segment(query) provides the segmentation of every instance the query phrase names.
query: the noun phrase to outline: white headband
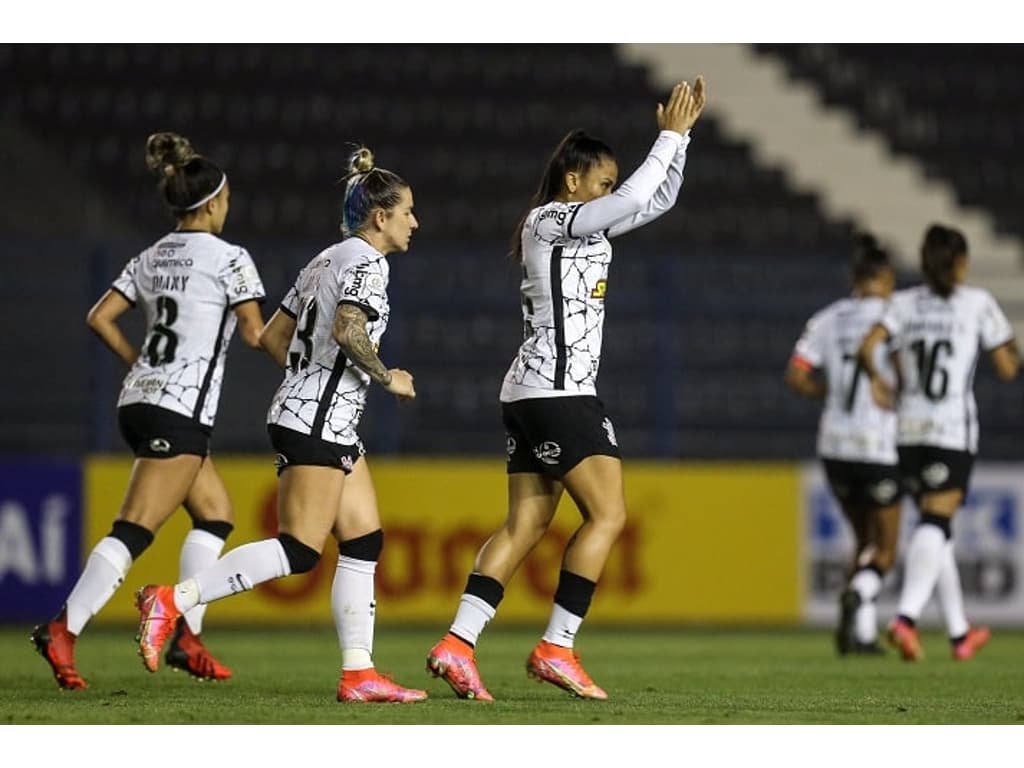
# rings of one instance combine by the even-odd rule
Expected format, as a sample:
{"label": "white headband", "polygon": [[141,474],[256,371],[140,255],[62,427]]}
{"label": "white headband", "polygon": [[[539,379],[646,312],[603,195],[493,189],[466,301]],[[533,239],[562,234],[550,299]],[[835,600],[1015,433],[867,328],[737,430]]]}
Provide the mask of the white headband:
{"label": "white headband", "polygon": [[212,192],[193,205],[180,210],[187,211],[195,210],[199,208],[219,194],[225,185],[227,180],[226,174],[222,174],[220,182]]}

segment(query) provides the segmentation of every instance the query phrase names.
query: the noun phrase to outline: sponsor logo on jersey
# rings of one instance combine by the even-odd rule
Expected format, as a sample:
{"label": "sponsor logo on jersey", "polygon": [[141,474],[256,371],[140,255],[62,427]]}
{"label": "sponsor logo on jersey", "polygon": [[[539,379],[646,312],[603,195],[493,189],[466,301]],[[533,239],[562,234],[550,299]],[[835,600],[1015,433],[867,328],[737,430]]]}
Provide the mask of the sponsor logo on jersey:
{"label": "sponsor logo on jersey", "polygon": [[607,434],[608,441],[614,446],[618,447],[618,444],[613,426],[609,418],[605,417],[602,423],[602,425]]}
{"label": "sponsor logo on jersey", "polygon": [[151,451],[159,453],[168,453],[171,449],[171,443],[167,440],[163,438],[154,438],[149,441],[149,447]]}
{"label": "sponsor logo on jersey", "polygon": [[545,441],[538,446],[534,447],[533,451],[537,459],[543,463],[550,465],[556,465],[561,455],[561,448],[555,441]]}
{"label": "sponsor logo on jersey", "polygon": [[950,473],[949,467],[944,462],[935,462],[925,467],[922,471],[922,478],[927,485],[933,488],[937,487],[944,483],[949,477]]}
{"label": "sponsor logo on jersey", "polygon": [[554,218],[558,225],[563,225],[566,219],[567,213],[566,211],[554,208],[552,208],[542,212],[538,217],[537,224],[539,224],[547,219]]}
{"label": "sponsor logo on jersey", "polygon": [[590,298],[603,299],[606,297],[607,279],[599,279],[590,294]]}
{"label": "sponsor logo on jersey", "polygon": [[135,379],[129,384],[129,388],[139,390],[148,395],[157,394],[163,390],[166,381],[163,377],[140,377]]}

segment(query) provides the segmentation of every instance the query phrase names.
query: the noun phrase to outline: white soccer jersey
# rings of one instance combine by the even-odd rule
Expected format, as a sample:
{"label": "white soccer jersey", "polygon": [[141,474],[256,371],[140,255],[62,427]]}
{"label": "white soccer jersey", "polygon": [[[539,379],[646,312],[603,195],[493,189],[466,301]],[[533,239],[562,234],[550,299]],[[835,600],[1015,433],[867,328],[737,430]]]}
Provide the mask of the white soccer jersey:
{"label": "white soccer jersey", "polygon": [[217,411],[227,349],[238,320],[232,308],[247,301],[264,299],[265,291],[257,269],[247,251],[208,232],[177,231],[169,233],[130,261],[112,286],[134,305],[140,305],[145,315],[146,334],[139,357],[124,380],[117,405],[150,404],[191,417],[208,427],[213,425]]}
{"label": "white soccer jersey", "polygon": [[[821,370],[827,382],[827,392],[819,421],[817,448],[819,456],[836,460],[891,465],[897,464],[895,413],[877,406],[872,396],[869,381],[858,361],[858,350],[865,335],[882,316],[885,306],[884,300],[877,297],[850,298],[835,301],[812,316],[795,346],[792,359],[795,364]],[[891,384],[895,380],[884,344],[875,348],[875,364],[877,369]]]}
{"label": "white soccer jersey", "polygon": [[596,394],[596,382],[601,356],[604,315],[604,300],[612,251],[609,239],[654,220],[674,205],[682,180],[689,136],[662,130],[644,162],[615,193],[584,203],[551,202],[529,212],[522,231],[523,274],[521,296],[525,338],[503,381],[500,398],[504,402],[536,397],[555,397]]}
{"label": "white soccer jersey", "polygon": [[389,315],[387,291],[390,267],[385,257],[361,238],[351,237],[324,250],[305,266],[282,302],[281,309],[297,320],[288,353],[289,361],[285,376],[272,401],[267,418],[268,422],[334,443],[354,446],[358,441],[357,427],[365,405],[370,376],[346,358],[332,333],[337,307],[345,302],[356,305],[368,315],[367,334],[373,345],[378,346],[387,326]]}
{"label": "white soccer jersey", "polygon": [[977,287],[959,285],[948,299],[937,296],[925,284],[894,294],[882,320],[899,352],[899,365],[902,381],[898,412],[898,443],[902,445],[927,445],[977,453],[979,431],[973,382],[977,361],[981,351],[989,351],[1011,340],[1014,336],[1011,325],[991,294]]}

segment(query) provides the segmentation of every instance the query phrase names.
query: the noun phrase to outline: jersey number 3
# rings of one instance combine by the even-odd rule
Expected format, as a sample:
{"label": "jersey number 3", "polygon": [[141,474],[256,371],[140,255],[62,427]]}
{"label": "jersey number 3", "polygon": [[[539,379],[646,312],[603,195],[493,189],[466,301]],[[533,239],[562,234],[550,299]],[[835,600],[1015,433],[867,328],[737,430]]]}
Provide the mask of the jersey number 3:
{"label": "jersey number 3", "polygon": [[317,313],[317,304],[314,296],[310,296],[304,304],[297,319],[297,323],[288,354],[288,364],[292,372],[297,372],[306,368],[313,355],[313,346],[312,337],[316,325]]}

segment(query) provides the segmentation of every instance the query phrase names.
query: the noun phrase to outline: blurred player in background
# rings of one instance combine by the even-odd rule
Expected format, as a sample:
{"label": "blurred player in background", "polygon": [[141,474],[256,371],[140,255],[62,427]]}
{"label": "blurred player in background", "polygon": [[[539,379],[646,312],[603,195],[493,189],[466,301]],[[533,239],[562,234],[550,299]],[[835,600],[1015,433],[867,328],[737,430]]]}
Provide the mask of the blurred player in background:
{"label": "blurred player in background", "polygon": [[[87,687],[74,662],[75,642],[89,620],[110,600],[133,563],[151,543],[158,528],[183,504],[194,523],[185,539],[180,556],[180,577],[189,577],[216,561],[233,526],[233,511],[227,492],[208,452],[216,415],[228,346],[237,325],[244,343],[256,349],[264,326],[259,304],[265,296],[261,279],[247,251],[220,238],[229,209],[230,191],[226,174],[210,160],[195,153],[187,139],[169,132],[150,135],[146,148],[146,165],[158,176],[161,195],[177,221],[177,228],[132,259],[88,314],[88,325],[130,369],[120,391],[117,414],[120,431],[136,457],[122,507],[109,534],[94,546],[85,567],[57,618],[34,628],[30,640],[50,665],[58,684],[67,690]],[[200,638],[205,607],[198,606],[176,619],[170,630],[175,634],[165,661],[202,679],[226,679],[232,672],[209,653]],[[118,317],[137,304],[145,312],[146,334],[140,350],[135,347],[117,325]]]}
{"label": "blurred player in background", "polygon": [[[823,400],[816,445],[830,488],[854,534],[855,549],[847,584],[840,596],[840,613],[835,638],[838,654],[880,654],[876,602],[883,580],[895,561],[900,528],[901,486],[896,448],[896,413],[875,403],[857,356],[863,337],[880,318],[896,281],[889,254],[869,234],[859,238],[852,258],[852,294],[829,304],[811,317],[795,347],[784,376],[790,389],[808,398]],[[875,368],[886,381],[896,381],[885,348],[876,348]]]}
{"label": "blurred player in background", "polygon": [[[889,624],[888,639],[905,660],[916,661],[925,657],[915,624],[937,585],[954,659],[969,660],[991,637],[986,627],[971,627],[966,619],[952,541],[952,518],[967,494],[971,472],[978,448],[979,426],[973,390],[974,371],[981,351],[987,352],[998,377],[1006,382],[1015,378],[1019,369],[1019,354],[1009,321],[993,297],[985,290],[965,284],[968,265],[968,244],[960,231],[936,224],[927,228],[920,253],[925,284],[894,293],[881,320],[870,330],[859,351],[859,360],[871,382],[872,392],[880,406],[896,406],[898,417],[897,442],[901,474],[922,515],[907,546],[904,578],[896,618]],[[877,366],[876,349],[887,341],[897,350],[899,390],[894,391]]]}
{"label": "blurred player in background", "polygon": [[342,670],[337,690],[338,702],[415,702],[426,698],[425,691],[403,688],[376,671],[372,657],[375,614],[374,575],[384,541],[373,483],[357,430],[371,382],[407,401],[415,397],[412,374],[398,368],[389,369],[376,354],[390,318],[387,254],[407,252],[413,232],[418,228],[410,185],[393,172],[375,166],[371,150],[362,147],[351,155],[342,213],[342,240],[317,255],[303,268],[260,338],[264,349],[286,372],[266,415],[270,439],[277,454],[279,535],[237,547],[210,567],[174,586],[147,585],[137,593],[140,613],[139,651],[147,670],[156,671],[161,650],[179,615],[203,604],[249,590],[266,581],[312,570],[319,562],[327,536],[333,534],[340,550],[330,599],[342,654]]}
{"label": "blurred player in background", "polygon": [[564,489],[568,490],[583,519],[564,552],[549,625],[526,662],[528,674],[584,698],[607,699],[607,694],[588,676],[574,650],[574,638],[586,614],[608,555],[625,523],[626,514],[620,454],[613,426],[596,394],[611,246],[609,240],[656,219],[674,205],[682,182],[689,132],[705,105],[704,79],[698,77],[694,86],[680,82],[656,112],[658,136],[641,166],[615,191],[619,168],[608,145],[577,130],[565,136],[548,162],[538,190],[516,232],[512,250],[524,273],[521,285],[524,340],[505,377],[500,396],[507,443],[508,517],[480,548],[449,632],[428,652],[427,669],[444,679],[459,697],[492,700],[477,671],[474,649],[483,628],[495,615],[508,581],[550,526]]}

